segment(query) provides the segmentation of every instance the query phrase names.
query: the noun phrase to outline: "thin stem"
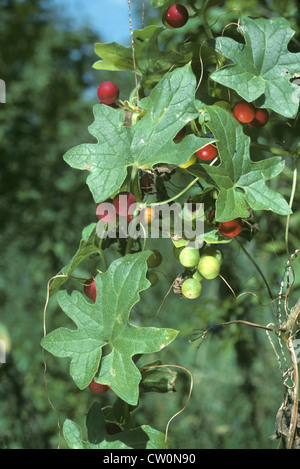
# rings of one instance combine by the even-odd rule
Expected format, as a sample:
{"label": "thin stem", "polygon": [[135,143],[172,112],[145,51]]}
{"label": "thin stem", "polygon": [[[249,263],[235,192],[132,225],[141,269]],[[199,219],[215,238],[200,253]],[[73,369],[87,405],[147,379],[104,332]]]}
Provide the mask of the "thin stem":
{"label": "thin stem", "polygon": [[106,271],[108,269],[108,265],[104,251],[101,246],[102,246],[102,243],[103,239],[97,238],[95,242],[96,245],[98,249],[98,252],[100,256],[103,266],[104,270]]}
{"label": "thin stem", "polygon": [[261,276],[266,286],[269,296],[271,300],[271,303],[275,325],[277,324],[277,320],[276,311],[273,302],[273,296],[271,290],[267,281],[262,271],[256,262],[252,257],[247,251],[242,244],[237,238],[234,238],[237,243],[241,249],[242,249],[245,254],[253,264]]}
{"label": "thin stem", "polygon": [[253,148],[257,148],[262,150],[267,151],[275,155],[282,156],[291,156],[291,152],[288,150],[284,150],[280,148],[267,145],[260,144],[256,142],[251,142],[251,144],[250,144]]}
{"label": "thin stem", "polygon": [[[297,169],[294,163],[293,173],[293,177],[292,188],[289,205],[289,206],[292,211],[292,208],[295,196],[297,181]],[[288,244],[289,232],[289,227],[290,219],[291,215],[289,214],[286,221],[285,238],[286,252],[288,256],[289,258],[290,256]]]}
{"label": "thin stem", "polygon": [[136,90],[137,102],[137,106],[139,109],[139,91],[137,75],[136,62],[135,54],[135,50],[133,36],[133,31],[131,15],[131,4],[130,0],[128,0],[128,11],[129,15],[130,33],[131,42],[132,52],[133,64],[134,68],[135,80]]}
{"label": "thin stem", "polygon": [[132,247],[133,243],[133,240],[129,235],[126,246],[125,253],[124,255],[130,254],[131,252]]}
{"label": "thin stem", "polygon": [[131,192],[135,197],[138,203],[139,202],[141,201],[141,199],[139,184],[139,179],[138,168],[135,166],[133,166],[132,169],[130,183],[130,188]]}
{"label": "thin stem", "polygon": [[[223,323],[217,325],[220,326],[221,326],[233,324],[242,324],[257,328],[260,328],[275,333],[274,329],[273,329],[268,326],[266,326],[258,324],[243,320],[234,320],[232,321],[227,322]],[[213,326],[212,329],[215,327],[217,326]]]}
{"label": "thin stem", "polygon": [[246,250],[240,241],[236,238],[234,238],[235,240],[246,255],[251,261],[260,274],[266,286],[271,300],[273,300],[273,296],[267,281],[263,273],[260,268],[256,262],[252,257]]}
{"label": "thin stem", "polygon": [[[137,207],[133,214],[133,218],[134,218],[139,214],[140,210],[140,202],[141,198],[139,184],[139,176],[138,169],[135,165],[134,167],[133,165],[132,170],[130,182],[130,187],[131,193],[135,196],[137,203]],[[125,251],[125,255],[130,254],[133,244],[134,240],[129,235],[128,237]]]}
{"label": "thin stem", "polygon": [[219,323],[209,328],[209,329],[204,330],[200,338],[199,336],[199,332],[195,332],[197,333],[193,334],[198,336],[188,341],[192,342],[196,341],[200,339],[205,339],[208,333],[216,327],[226,326],[228,325],[237,324],[241,324],[246,325],[252,327],[263,329],[274,333],[276,334],[276,332],[273,328],[259,324],[243,320],[235,320],[226,322],[222,323]]}
{"label": "thin stem", "polygon": [[[210,0],[206,0],[203,5],[203,6],[200,11],[200,18],[201,18],[204,29],[206,35],[208,40],[210,40],[214,39],[214,36],[207,20],[206,11],[208,7],[209,1]],[[216,71],[221,67],[221,63],[220,60],[219,55],[216,50],[214,50],[214,54],[216,62]],[[218,82],[214,81],[213,84],[212,96],[215,97],[216,93],[217,83]]]}
{"label": "thin stem", "polygon": [[201,13],[200,13],[203,24],[204,29],[208,39],[213,39],[214,37],[209,26],[206,15],[206,10],[208,6],[209,1],[207,0],[204,3],[202,8],[201,9]]}
{"label": "thin stem", "polygon": [[102,248],[99,249],[99,253],[104,269],[105,272],[108,268],[108,266],[106,258],[104,252]]}
{"label": "thin stem", "polygon": [[191,188],[194,184],[196,184],[199,179],[197,176],[188,186],[187,186],[180,192],[171,198],[167,200],[160,202],[150,203],[146,203],[145,206],[149,206],[154,207],[152,206],[157,206],[170,203],[178,198]]}

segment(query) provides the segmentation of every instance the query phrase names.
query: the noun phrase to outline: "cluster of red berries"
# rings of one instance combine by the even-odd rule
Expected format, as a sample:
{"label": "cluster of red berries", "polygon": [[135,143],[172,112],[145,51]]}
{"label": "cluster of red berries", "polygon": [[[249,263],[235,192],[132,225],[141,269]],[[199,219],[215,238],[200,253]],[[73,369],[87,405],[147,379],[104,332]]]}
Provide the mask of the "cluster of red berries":
{"label": "cluster of red berries", "polygon": [[113,223],[116,219],[116,214],[122,217],[126,217],[127,221],[132,221],[134,211],[136,207],[136,199],[134,195],[129,192],[123,191],[118,194],[112,199],[109,199],[96,205],[96,213],[97,217],[105,223]]}
{"label": "cluster of red berries", "polygon": [[[137,206],[137,202],[135,196],[131,192],[122,191],[116,195],[113,199],[109,199],[96,205],[96,214],[99,219],[100,220],[105,223],[111,223],[116,221],[116,216],[123,217],[129,222],[131,222],[134,216],[135,211]],[[138,222],[146,226],[154,219],[155,214],[154,210],[150,207],[145,207],[137,216]],[[151,190],[151,186],[147,185],[144,181],[143,184],[144,184],[143,189],[144,191]]]}
{"label": "cluster of red berries", "polygon": [[244,101],[239,101],[234,105],[232,114],[240,123],[244,124],[248,124],[254,128],[258,128],[262,127],[266,125],[269,119],[269,112],[265,109],[261,109],[257,108],[251,103]]}

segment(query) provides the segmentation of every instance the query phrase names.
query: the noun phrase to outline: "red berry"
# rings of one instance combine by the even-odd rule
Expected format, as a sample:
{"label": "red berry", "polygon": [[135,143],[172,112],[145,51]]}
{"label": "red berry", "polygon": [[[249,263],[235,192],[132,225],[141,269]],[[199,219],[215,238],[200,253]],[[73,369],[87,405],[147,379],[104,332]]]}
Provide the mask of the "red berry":
{"label": "red berry", "polygon": [[95,279],[93,278],[89,278],[91,279],[87,280],[84,286],[84,292],[86,296],[96,302],[97,293],[96,290]]}
{"label": "red berry", "polygon": [[112,202],[113,202],[112,199],[108,199],[104,202],[99,203],[96,207],[96,214],[99,219],[105,223],[109,223],[115,221],[116,219],[116,212]]}
{"label": "red berry", "polygon": [[218,228],[220,233],[225,236],[231,238],[233,238],[237,236],[242,230],[242,222],[241,218],[237,218],[235,219],[230,221],[218,223]]}
{"label": "red berry", "polygon": [[97,90],[98,97],[102,104],[103,103],[109,105],[113,103],[118,99],[119,95],[119,90],[118,86],[114,83],[110,81],[105,81],[107,82],[103,82],[98,88],[98,92]]}
{"label": "red berry", "polygon": [[236,103],[233,109],[233,115],[239,122],[244,123],[249,123],[253,121],[255,117],[255,108],[253,104],[245,101],[241,101],[237,103]]}
{"label": "red berry", "polygon": [[96,383],[94,379],[93,379],[89,385],[89,389],[95,394],[103,394],[108,391],[109,387],[107,385],[99,384],[101,383]]}
{"label": "red berry", "polygon": [[115,208],[117,214],[121,216],[127,217],[128,221],[131,221],[133,213],[135,208],[136,200],[135,196],[131,193],[127,192],[121,192],[115,196],[113,200],[113,204]]}
{"label": "red berry", "polygon": [[168,27],[175,28],[179,28],[183,26],[187,23],[189,16],[187,9],[182,5],[180,4],[173,4],[173,5],[169,7],[164,16],[164,24]]}
{"label": "red berry", "polygon": [[216,147],[211,144],[208,144],[196,152],[197,156],[202,160],[208,161],[213,159],[217,156],[218,152]]}
{"label": "red berry", "polygon": [[267,124],[267,123],[269,119],[269,114],[267,110],[265,109],[257,109],[255,113],[255,117],[253,121],[249,123],[250,126],[254,128],[258,128],[262,127]]}

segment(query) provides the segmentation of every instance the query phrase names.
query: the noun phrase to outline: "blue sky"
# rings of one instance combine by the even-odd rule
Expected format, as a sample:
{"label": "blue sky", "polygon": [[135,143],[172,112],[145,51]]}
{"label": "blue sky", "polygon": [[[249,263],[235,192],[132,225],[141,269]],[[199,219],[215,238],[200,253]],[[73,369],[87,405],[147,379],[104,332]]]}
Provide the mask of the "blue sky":
{"label": "blue sky", "polygon": [[[71,18],[76,25],[87,25],[100,34],[99,42],[110,42],[115,41],[125,45],[129,44],[130,40],[130,32],[128,6],[128,0],[51,0],[48,2],[55,7],[60,16],[65,15]],[[132,21],[133,29],[141,29],[141,19],[134,16],[134,2],[132,6]]]}

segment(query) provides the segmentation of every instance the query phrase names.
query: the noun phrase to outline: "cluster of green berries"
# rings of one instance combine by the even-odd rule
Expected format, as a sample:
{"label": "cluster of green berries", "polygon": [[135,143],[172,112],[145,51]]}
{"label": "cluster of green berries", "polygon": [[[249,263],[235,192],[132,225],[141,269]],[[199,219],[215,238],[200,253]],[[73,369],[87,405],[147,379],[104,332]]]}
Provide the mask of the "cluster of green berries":
{"label": "cluster of green berries", "polygon": [[173,250],[175,256],[183,266],[189,270],[190,276],[184,280],[181,286],[181,292],[184,297],[190,299],[194,299],[200,296],[202,289],[202,280],[211,280],[219,276],[222,259],[222,254],[220,250],[212,246],[205,249],[203,253],[200,254],[200,250],[196,248],[187,246],[181,247],[175,243]]}

